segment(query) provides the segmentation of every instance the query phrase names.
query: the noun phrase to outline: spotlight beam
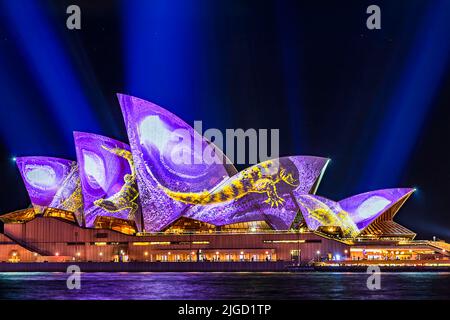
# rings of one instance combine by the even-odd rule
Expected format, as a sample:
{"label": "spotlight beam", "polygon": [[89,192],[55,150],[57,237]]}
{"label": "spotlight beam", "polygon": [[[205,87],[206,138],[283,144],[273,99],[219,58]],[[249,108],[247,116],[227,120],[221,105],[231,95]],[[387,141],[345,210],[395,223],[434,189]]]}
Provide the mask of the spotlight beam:
{"label": "spotlight beam", "polygon": [[60,126],[61,131],[69,146],[73,144],[72,131],[77,130],[95,131],[98,127],[85,96],[76,76],[76,73],[71,64],[64,49],[48,19],[42,11],[42,7],[36,1],[2,1],[0,5],[9,26],[9,32],[16,41],[31,72],[34,77],[36,84],[40,89],[47,101],[49,110],[56,118],[55,126]]}
{"label": "spotlight beam", "polygon": [[204,3],[199,2],[173,1],[160,0],[148,1],[135,0],[124,2],[123,8],[124,49],[126,72],[126,85],[128,93],[148,99],[156,102],[160,101],[168,105],[179,106],[177,110],[172,110],[185,119],[190,119],[197,106],[195,101],[199,101],[203,90],[199,90],[201,78],[199,71],[199,64],[205,63],[199,49],[203,48],[201,43],[202,31],[201,26],[204,7]]}
{"label": "spotlight beam", "polygon": [[395,185],[400,179],[409,157],[413,150],[433,103],[434,96],[438,90],[449,62],[450,44],[448,40],[450,36],[450,1],[434,1],[429,3],[429,9],[425,16],[407,61],[403,75],[391,100],[389,109],[369,157],[361,183],[362,188],[375,188]]}

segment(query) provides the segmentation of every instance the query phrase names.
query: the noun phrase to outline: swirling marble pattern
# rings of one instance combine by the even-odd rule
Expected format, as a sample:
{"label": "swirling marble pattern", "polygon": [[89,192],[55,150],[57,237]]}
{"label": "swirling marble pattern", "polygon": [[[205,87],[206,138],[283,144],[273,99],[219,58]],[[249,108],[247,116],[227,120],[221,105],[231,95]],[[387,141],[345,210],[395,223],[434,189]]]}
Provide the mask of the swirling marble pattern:
{"label": "swirling marble pattern", "polygon": [[15,160],[18,167],[25,185],[32,204],[36,212],[42,213],[45,208],[49,207],[66,210],[74,212],[79,224],[83,225],[83,220],[81,188],[77,162],[59,158],[34,156],[32,157],[20,157]]}
{"label": "swirling marble pattern", "polygon": [[[127,198],[123,193],[128,191],[124,188],[126,177],[135,176],[131,157],[130,148],[127,144],[104,136],[89,133],[79,132],[74,132],[75,145],[80,171],[80,176],[84,203],[85,221],[86,227],[94,227],[94,223],[97,216],[108,216],[123,219],[128,219],[130,214],[140,229],[141,213],[138,198],[132,200],[134,195]],[[138,189],[134,177],[134,181],[130,182],[130,188]]]}

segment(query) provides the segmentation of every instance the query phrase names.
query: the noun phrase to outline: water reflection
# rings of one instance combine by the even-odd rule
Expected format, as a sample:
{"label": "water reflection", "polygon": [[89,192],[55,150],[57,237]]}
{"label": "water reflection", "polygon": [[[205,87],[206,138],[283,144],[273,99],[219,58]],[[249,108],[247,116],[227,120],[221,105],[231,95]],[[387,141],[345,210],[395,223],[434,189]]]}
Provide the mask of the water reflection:
{"label": "water reflection", "polygon": [[450,291],[450,273],[382,273],[381,290],[371,291],[366,288],[367,275],[363,273],[321,273],[317,272],[303,273],[193,273],[83,273],[81,277],[81,290],[68,290],[66,286],[67,274],[54,272],[56,273],[0,273],[0,299],[448,299]]}

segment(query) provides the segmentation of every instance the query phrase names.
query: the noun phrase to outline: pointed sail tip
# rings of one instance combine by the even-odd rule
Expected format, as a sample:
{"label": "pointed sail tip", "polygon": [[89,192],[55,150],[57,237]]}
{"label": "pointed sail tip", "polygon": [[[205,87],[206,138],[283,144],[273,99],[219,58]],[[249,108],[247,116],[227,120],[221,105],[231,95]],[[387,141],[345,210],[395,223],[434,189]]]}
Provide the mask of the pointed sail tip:
{"label": "pointed sail tip", "polygon": [[134,96],[123,93],[118,92],[117,91],[116,96],[120,102],[121,99],[128,98],[134,98]]}

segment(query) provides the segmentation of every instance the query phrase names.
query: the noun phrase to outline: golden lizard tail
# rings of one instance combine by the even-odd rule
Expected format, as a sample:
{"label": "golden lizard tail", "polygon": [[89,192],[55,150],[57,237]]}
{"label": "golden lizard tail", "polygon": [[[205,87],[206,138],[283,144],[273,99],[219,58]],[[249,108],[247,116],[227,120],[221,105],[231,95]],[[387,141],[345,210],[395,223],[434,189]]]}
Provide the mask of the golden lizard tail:
{"label": "golden lizard tail", "polygon": [[173,191],[165,187],[160,186],[168,196],[175,200],[185,203],[205,205],[210,204],[224,202],[240,197],[240,195],[236,195],[235,189],[231,186],[226,186],[214,192],[211,192],[206,190],[202,192],[179,192]]}

